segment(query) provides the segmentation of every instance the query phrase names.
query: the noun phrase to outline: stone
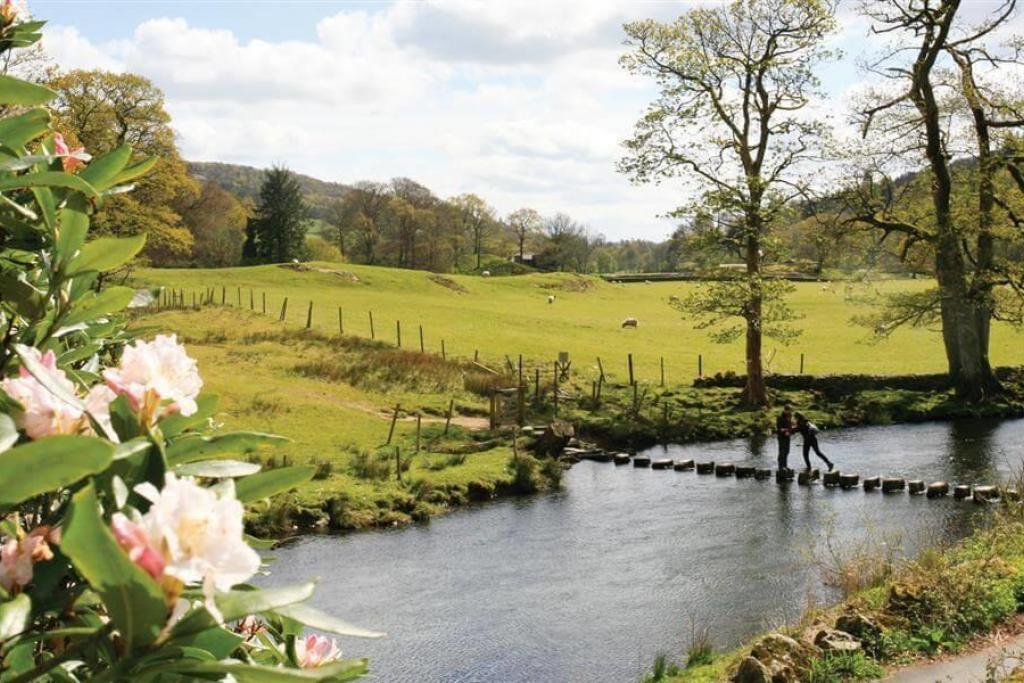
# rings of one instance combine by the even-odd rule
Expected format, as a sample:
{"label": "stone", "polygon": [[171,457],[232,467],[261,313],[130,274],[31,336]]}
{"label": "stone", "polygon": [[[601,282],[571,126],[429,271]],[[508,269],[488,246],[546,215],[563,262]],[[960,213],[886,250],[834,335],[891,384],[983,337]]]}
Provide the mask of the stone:
{"label": "stone", "polygon": [[575,437],[571,437],[567,443],[567,447],[580,447],[581,443],[579,439]]}
{"label": "stone", "polygon": [[733,476],[736,468],[733,463],[720,463],[715,466],[714,472],[717,477],[726,477]]}
{"label": "stone", "polygon": [[859,612],[851,611],[843,614],[838,617],[835,624],[835,628],[839,631],[850,634],[856,638],[863,640],[876,638],[882,634],[882,628],[872,619]]}
{"label": "stone", "polygon": [[999,495],[998,489],[994,486],[976,486],[973,490],[972,499],[977,503],[987,503],[998,499]]}
{"label": "stone", "polygon": [[762,480],[770,478],[771,474],[771,468],[756,468],[754,475],[755,479]]}
{"label": "stone", "polygon": [[756,468],[753,466],[747,466],[737,465],[735,469],[735,474],[736,478],[749,478],[754,476]]}
{"label": "stone", "polygon": [[873,491],[881,487],[881,476],[876,476],[874,477],[865,477],[862,483],[863,489],[867,492]]}
{"label": "stone", "polygon": [[1015,488],[1007,488],[1002,491],[1002,497],[1005,501],[1010,502],[1019,502],[1021,499],[1021,495],[1019,490]]}
{"label": "stone", "polygon": [[840,487],[847,490],[858,487],[860,479],[859,474],[844,474],[846,473],[840,475]]}
{"label": "stone", "polygon": [[832,471],[826,472],[823,476],[823,484],[827,487],[834,487],[839,486],[840,482],[840,477],[841,475],[839,471]]}
{"label": "stone", "polygon": [[675,471],[688,471],[694,469],[695,465],[694,460],[689,459],[675,462],[674,467]]}
{"label": "stone", "polygon": [[929,484],[926,490],[926,494],[927,498],[937,498],[946,496],[949,492],[949,485],[945,482],[940,481]]}
{"label": "stone", "polygon": [[883,478],[881,483],[882,485],[882,491],[885,493],[901,491],[905,489],[906,485],[905,479],[901,478]]}
{"label": "stone", "polygon": [[751,650],[751,657],[759,661],[769,671],[770,679],[773,683],[797,683],[804,680],[809,669],[813,654],[812,648],[789,637],[778,633],[771,633],[762,638]]}
{"label": "stone", "polygon": [[535,450],[544,455],[555,456],[561,454],[574,436],[574,429],[571,424],[563,421],[556,421],[544,427],[543,431],[537,438],[534,445]]}
{"label": "stone", "polygon": [[908,482],[908,491],[910,495],[919,495],[925,493],[925,483],[921,480],[912,480]]}
{"label": "stone", "polygon": [[629,464],[631,457],[628,453],[617,453],[613,455],[613,460],[616,465],[622,465]]}
{"label": "stone", "polygon": [[797,483],[801,485],[808,485],[812,482],[818,480],[820,477],[820,470],[816,468],[809,470],[801,470],[797,475]]}
{"label": "stone", "polygon": [[715,470],[715,465],[714,461],[710,461],[706,462],[696,462],[696,470],[697,474],[713,474]]}
{"label": "stone", "polygon": [[780,469],[776,471],[776,482],[780,484],[793,481],[794,477],[794,471],[788,467],[784,469]]}
{"label": "stone", "polygon": [[673,465],[673,460],[669,459],[658,459],[651,462],[651,468],[654,469],[664,470],[667,469],[672,469]]}
{"label": "stone", "polygon": [[650,457],[646,456],[638,456],[633,457],[633,463],[634,467],[648,467],[651,465],[651,461]]}
{"label": "stone", "polygon": [[747,656],[742,661],[730,680],[733,683],[773,683],[771,673],[766,666],[757,659],[751,656]]}
{"label": "stone", "polygon": [[820,649],[825,652],[855,652],[861,650],[861,643],[851,634],[838,629],[825,628],[818,631],[814,639],[814,644]]}
{"label": "stone", "polygon": [[958,500],[962,500],[967,498],[971,496],[971,485],[958,485],[954,487],[953,494],[954,499]]}

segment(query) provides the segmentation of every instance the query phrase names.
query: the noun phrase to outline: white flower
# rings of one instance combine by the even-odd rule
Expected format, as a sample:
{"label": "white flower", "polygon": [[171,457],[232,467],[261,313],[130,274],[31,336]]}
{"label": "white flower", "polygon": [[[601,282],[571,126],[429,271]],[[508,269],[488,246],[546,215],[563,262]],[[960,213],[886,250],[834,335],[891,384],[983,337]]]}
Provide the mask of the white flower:
{"label": "white flower", "polygon": [[179,412],[186,416],[194,414],[197,409],[196,399],[202,387],[195,360],[188,356],[183,346],[177,342],[176,335],[159,335],[151,342],[137,341],[125,348],[118,367],[105,370],[102,375],[108,386],[117,394],[126,396],[133,409],[147,422],[151,422],[165,414]]}
{"label": "white flower", "polygon": [[295,643],[296,658],[301,668],[317,668],[340,658],[341,652],[333,638],[315,634],[311,634],[303,638],[297,639]]}
{"label": "white flower", "polygon": [[[0,381],[0,386],[7,395],[19,403],[22,409],[14,415],[16,424],[25,431],[30,438],[35,439],[58,434],[72,434],[81,432],[89,426],[82,410],[58,398],[29,373],[25,367],[21,367],[17,378],[7,378]],[[75,394],[75,386],[56,365],[56,357],[51,350],[42,355],[36,348],[29,350],[53,384],[61,387],[71,394]]]}
{"label": "white flower", "polygon": [[164,488],[159,491],[150,483],[141,484],[134,489],[153,504],[137,523],[148,539],[148,546],[161,549],[165,562],[163,574],[174,578],[184,584],[202,583],[207,599],[207,606],[215,617],[219,617],[212,600],[214,589],[225,591],[253,576],[260,567],[260,556],[246,544],[243,535],[243,505],[235,498],[233,483],[229,481],[215,489],[200,487],[190,478],[178,478],[172,473],[166,473]]}

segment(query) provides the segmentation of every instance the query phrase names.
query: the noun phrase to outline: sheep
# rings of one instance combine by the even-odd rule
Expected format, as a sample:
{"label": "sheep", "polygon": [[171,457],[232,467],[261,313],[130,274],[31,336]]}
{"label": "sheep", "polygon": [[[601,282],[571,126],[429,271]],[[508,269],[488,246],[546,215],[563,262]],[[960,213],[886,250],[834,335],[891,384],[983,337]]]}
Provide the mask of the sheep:
{"label": "sheep", "polygon": [[556,298],[555,295],[550,295],[547,297],[547,301],[550,305],[554,303]]}
{"label": "sheep", "polygon": [[489,277],[491,274],[489,270],[485,270],[480,274],[484,277]]}
{"label": "sheep", "polygon": [[676,304],[680,302],[680,300],[678,296],[673,294],[669,296],[669,303],[672,304]]}
{"label": "sheep", "polygon": [[634,317],[628,317],[623,320],[621,324],[621,328],[634,328],[634,329],[638,327],[638,319]]}

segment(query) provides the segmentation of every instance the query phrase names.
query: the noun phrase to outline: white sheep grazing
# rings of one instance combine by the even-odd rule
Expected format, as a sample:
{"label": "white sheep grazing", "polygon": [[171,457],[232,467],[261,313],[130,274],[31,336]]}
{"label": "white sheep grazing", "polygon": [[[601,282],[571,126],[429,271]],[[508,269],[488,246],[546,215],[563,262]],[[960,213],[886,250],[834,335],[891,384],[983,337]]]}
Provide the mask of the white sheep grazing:
{"label": "white sheep grazing", "polygon": [[634,317],[630,317],[624,319],[621,324],[621,328],[634,328],[634,329],[638,327],[638,319]]}
{"label": "white sheep grazing", "polygon": [[485,270],[480,274],[484,277],[489,277],[491,274],[489,270]]}
{"label": "white sheep grazing", "polygon": [[674,304],[681,302],[678,296],[673,294],[669,296],[669,303]]}
{"label": "white sheep grazing", "polygon": [[555,295],[550,295],[547,297],[547,301],[550,305],[554,303],[556,298]]}

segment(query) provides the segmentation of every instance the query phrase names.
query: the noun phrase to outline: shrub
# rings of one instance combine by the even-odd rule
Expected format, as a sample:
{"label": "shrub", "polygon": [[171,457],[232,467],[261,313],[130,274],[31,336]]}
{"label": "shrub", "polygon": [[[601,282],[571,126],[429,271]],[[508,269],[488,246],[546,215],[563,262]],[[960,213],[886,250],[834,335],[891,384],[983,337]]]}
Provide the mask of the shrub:
{"label": "shrub", "polygon": [[319,235],[306,235],[305,242],[307,259],[311,261],[318,261],[338,263],[345,262],[345,259],[338,247],[332,244]]}
{"label": "shrub", "polygon": [[847,681],[863,681],[880,679],[886,673],[884,668],[861,652],[838,652],[826,654],[822,657],[812,661],[809,677],[809,683],[841,683]]}

